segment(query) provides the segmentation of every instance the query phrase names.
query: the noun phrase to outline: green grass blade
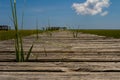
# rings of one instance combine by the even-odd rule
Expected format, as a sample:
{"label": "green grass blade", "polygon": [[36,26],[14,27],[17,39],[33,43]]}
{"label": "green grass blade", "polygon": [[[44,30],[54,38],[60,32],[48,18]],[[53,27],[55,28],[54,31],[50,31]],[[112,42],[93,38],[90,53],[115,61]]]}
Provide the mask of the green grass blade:
{"label": "green grass blade", "polygon": [[16,59],[17,63],[19,60],[19,55],[17,54],[19,54],[16,42],[15,43],[15,47]]}
{"label": "green grass blade", "polygon": [[20,41],[21,51],[21,62],[24,62],[24,53],[23,46],[22,37],[20,37]]}
{"label": "green grass blade", "polygon": [[[12,18],[13,18],[12,20],[13,20],[13,23],[14,23],[14,28],[15,28],[15,52],[16,52],[16,60],[17,62],[24,62],[25,60],[28,61],[29,58],[32,51],[32,48],[33,48],[33,43],[28,52],[27,56],[26,56],[26,59],[24,59],[25,57],[24,57],[23,42],[22,42],[22,36],[20,35],[20,32],[18,27],[18,19],[17,18],[16,0],[14,0],[14,3],[12,2],[12,0],[10,0],[11,8],[12,9]],[[22,26],[23,26],[23,17],[24,17],[24,15],[22,15]],[[38,30],[37,30],[37,34],[38,34]],[[24,12],[24,11],[23,12]],[[24,13],[23,13],[24,14]],[[38,35],[37,36],[38,36]]]}
{"label": "green grass blade", "polygon": [[[16,16],[15,11],[15,2],[13,5],[12,2],[13,4],[12,0],[10,0],[12,12],[13,21],[15,28],[16,31],[16,23],[15,16],[16,18],[15,14]],[[17,35],[15,35],[16,37],[15,44],[16,56],[16,61],[19,61],[19,51],[17,41]]]}
{"label": "green grass blade", "polygon": [[22,19],[21,28],[23,31],[24,23],[24,16],[25,4],[25,0],[24,1],[22,13]]}
{"label": "green grass blade", "polygon": [[17,32],[18,30],[18,26],[17,15],[16,7],[16,3],[14,1],[14,8],[15,20],[15,26]]}
{"label": "green grass blade", "polygon": [[32,51],[34,44],[34,42],[28,52],[26,59],[26,61],[28,61]]}
{"label": "green grass blade", "polygon": [[12,11],[13,23],[15,27],[15,17],[14,6],[12,3],[12,0],[10,0],[11,7]]}
{"label": "green grass blade", "polygon": [[16,5],[16,0],[14,0],[14,4],[13,5],[12,0],[10,0],[12,11],[13,21],[16,33],[15,34],[15,41],[16,55],[16,60],[19,62],[21,58],[20,51],[19,37],[18,26],[17,16]]}
{"label": "green grass blade", "polygon": [[16,4],[16,0],[14,0],[14,9],[15,19],[15,23],[16,35],[17,43],[16,41],[18,49],[19,61],[20,62],[22,58],[21,56],[20,45],[20,37],[18,29],[18,23],[17,19],[18,21],[17,17]]}

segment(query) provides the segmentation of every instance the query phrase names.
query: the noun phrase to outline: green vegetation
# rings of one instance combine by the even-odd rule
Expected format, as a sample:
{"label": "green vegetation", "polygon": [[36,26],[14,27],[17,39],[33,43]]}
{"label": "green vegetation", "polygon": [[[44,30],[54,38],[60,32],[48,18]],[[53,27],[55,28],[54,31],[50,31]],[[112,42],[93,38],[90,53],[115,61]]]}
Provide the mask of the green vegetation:
{"label": "green vegetation", "polygon": [[[73,34],[73,37],[77,37],[78,36],[78,32],[87,33],[99,35],[104,36],[118,38],[120,38],[120,30],[71,30]],[[23,37],[26,36],[33,35],[31,34],[36,34],[37,38],[38,37],[38,33],[44,33],[42,32],[49,33],[50,37],[51,36],[51,32],[53,31],[48,30],[50,31],[45,30],[47,31],[37,30],[39,29],[35,30],[21,30],[19,31],[20,33]],[[11,39],[15,39],[15,30],[10,30],[8,31],[0,31],[0,41],[5,40]]]}
{"label": "green vegetation", "polygon": [[[12,1],[13,0],[10,0],[11,4],[12,14],[12,20],[14,25],[15,31],[15,35],[14,33],[15,37],[15,47],[16,57],[16,61],[19,62],[23,62],[28,61],[32,51],[32,49],[34,45],[34,43],[33,43],[28,52],[26,56],[25,55],[24,49],[23,48],[23,44],[22,37],[23,37],[20,32],[19,29],[18,24],[17,13],[16,4],[16,0],[14,0],[14,4]],[[22,34],[24,34],[23,32]]]}
{"label": "green vegetation", "polygon": [[[79,30],[79,32],[85,33],[94,34],[102,36],[111,37],[116,38],[120,38],[120,30],[99,30],[95,29],[97,30]],[[71,31],[75,31],[77,30],[73,30]]]}
{"label": "green vegetation", "polygon": [[72,30],[73,39],[74,38],[78,38],[78,36],[79,30]]}
{"label": "green vegetation", "polygon": [[[5,40],[11,39],[15,39],[15,30],[10,30],[8,31],[0,31],[0,41]],[[36,30],[20,30],[19,33],[20,33],[22,37],[29,36],[29,35],[36,34],[36,31]],[[38,32],[37,30],[37,35],[39,33],[42,33],[42,31],[40,30]]]}

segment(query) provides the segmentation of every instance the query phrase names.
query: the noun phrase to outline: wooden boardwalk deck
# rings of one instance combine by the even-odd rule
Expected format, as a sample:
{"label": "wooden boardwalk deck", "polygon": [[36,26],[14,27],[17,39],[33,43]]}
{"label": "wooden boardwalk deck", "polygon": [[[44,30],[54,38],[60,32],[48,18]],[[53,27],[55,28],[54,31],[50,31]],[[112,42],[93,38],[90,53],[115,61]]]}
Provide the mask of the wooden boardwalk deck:
{"label": "wooden boardwalk deck", "polygon": [[[88,34],[84,34],[80,33],[78,38],[74,38],[72,37],[72,33],[65,31],[61,31],[59,32],[54,32],[52,37],[49,37],[45,34],[39,34],[39,40],[35,42],[35,43],[29,62],[19,63],[14,62],[15,60],[14,41],[14,40],[1,41],[0,44],[0,80],[120,80],[120,39],[107,38],[103,36],[100,36]],[[31,45],[33,41],[35,41],[35,35],[31,35],[33,36],[25,37],[24,40],[24,50],[27,52]]]}

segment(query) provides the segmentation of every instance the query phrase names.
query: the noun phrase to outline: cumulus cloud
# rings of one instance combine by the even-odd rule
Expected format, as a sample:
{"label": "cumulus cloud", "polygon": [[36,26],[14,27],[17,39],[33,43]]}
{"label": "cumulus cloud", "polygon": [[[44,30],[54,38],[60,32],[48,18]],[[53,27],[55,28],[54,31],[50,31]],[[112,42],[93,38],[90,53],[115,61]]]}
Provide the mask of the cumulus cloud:
{"label": "cumulus cloud", "polygon": [[94,15],[101,14],[99,15],[104,16],[108,14],[108,11],[105,11],[102,9],[107,8],[110,6],[110,0],[86,0],[86,2],[82,3],[73,3],[72,8],[75,9],[76,12],[79,16],[79,14],[84,15]]}
{"label": "cumulus cloud", "polygon": [[108,13],[108,11],[106,11],[100,14],[102,16],[106,16]]}

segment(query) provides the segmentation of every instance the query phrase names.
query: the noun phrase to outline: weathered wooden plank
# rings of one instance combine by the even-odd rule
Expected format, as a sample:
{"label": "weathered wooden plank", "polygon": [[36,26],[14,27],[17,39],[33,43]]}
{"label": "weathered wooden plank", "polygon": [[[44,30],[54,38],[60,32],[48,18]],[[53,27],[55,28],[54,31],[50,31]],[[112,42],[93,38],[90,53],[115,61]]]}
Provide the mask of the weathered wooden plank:
{"label": "weathered wooden plank", "polygon": [[[119,42],[120,40],[118,39],[101,39],[97,38],[99,39],[94,39],[84,38],[80,37],[82,38],[54,38],[56,37],[52,38],[53,37],[49,38],[45,38],[41,37],[40,40],[41,42],[41,40],[45,41],[43,40],[48,41],[55,41],[59,40],[60,41],[64,40],[69,42],[70,41],[74,41],[72,42],[76,41],[83,42],[88,42],[86,41],[91,42]],[[33,37],[29,39],[23,39],[23,42],[28,42],[26,41],[30,42],[30,43],[34,41],[35,41],[34,37]],[[0,43],[6,43],[4,44],[10,43],[14,43],[14,40],[8,40],[10,41],[5,40],[7,41],[1,41]],[[29,40],[30,41],[28,41],[28,40]]]}
{"label": "weathered wooden plank", "polygon": [[[109,44],[104,44],[100,43],[102,44],[95,43],[97,44],[87,43],[65,43],[55,42],[51,42],[49,43],[48,41],[47,43],[43,43],[43,44],[40,43],[34,44],[34,47],[40,47],[40,48],[44,46],[47,47],[54,47],[52,48],[59,47],[57,48],[62,47],[69,47],[73,48],[71,47],[75,48],[73,47],[78,48],[109,48],[107,49],[112,48],[114,49],[115,48],[120,48],[120,43],[116,43],[112,44],[113,43]],[[9,48],[14,48],[14,44],[12,45],[8,44],[4,45],[6,44],[2,45],[0,45],[0,48],[6,48],[4,47]],[[30,47],[32,45],[30,44],[26,44],[26,43],[22,46],[26,47]]]}
{"label": "weathered wooden plank", "polygon": [[[70,52],[74,53],[78,53],[81,52],[79,53],[84,52],[91,52],[89,53],[96,52],[100,52],[101,53],[108,52],[112,53],[111,52],[115,53],[113,52],[117,53],[115,52],[120,52],[120,49],[118,48],[91,48],[93,47],[89,48],[83,48],[77,47],[73,47],[67,46],[69,47],[33,47],[32,51],[35,52],[45,52],[43,51],[52,52],[56,52],[56,53],[60,52],[58,53],[62,52],[66,53],[64,52],[69,53],[69,52],[72,53]],[[13,48],[0,48],[0,53],[8,52],[9,53],[13,52],[16,50]],[[24,47],[24,51],[28,51],[30,47],[26,47],[25,49]]]}
{"label": "weathered wooden plank", "polygon": [[[119,62],[120,60],[120,56],[116,55],[81,55],[77,56],[79,55],[73,55],[75,54],[71,55],[67,54],[68,55],[60,55],[58,54],[54,55],[46,54],[48,55],[44,54],[42,55],[34,55],[30,56],[30,59],[28,60],[32,61],[36,61],[43,62],[41,61],[45,62],[49,61],[47,62],[81,62],[86,61],[91,62],[95,61],[95,62],[99,61],[97,62],[103,62],[101,61],[106,62],[104,61],[110,62],[114,62],[112,61]],[[15,55],[1,55],[0,57],[0,61],[14,61],[15,59]]]}
{"label": "weathered wooden plank", "polygon": [[39,73],[31,72],[32,73],[28,72],[0,72],[0,80],[119,80],[120,78],[120,73],[112,72],[108,73],[104,72],[99,73],[97,72],[91,73],[87,72],[77,73],[71,73],[73,72],[67,73],[41,73],[37,72]]}
{"label": "weathered wooden plank", "polygon": [[[70,50],[71,48],[74,49],[72,48],[86,49],[112,49],[110,48],[115,49],[119,49],[120,47],[120,41],[119,43],[115,42],[109,43],[110,44],[106,43],[108,44],[100,42],[99,43],[97,42],[91,42],[93,43],[89,42],[90,41],[83,43],[85,42],[79,42],[81,43],[77,42],[73,41],[75,42],[71,42],[67,41],[65,42],[61,41],[63,42],[58,41],[54,42],[53,40],[52,42],[50,41],[45,42],[47,41],[40,43],[42,42],[39,42],[35,43],[34,48],[38,47],[36,48],[40,47],[38,48],[43,48],[44,45],[46,49],[47,48],[57,48],[55,47],[60,48],[62,47],[67,48],[71,46]],[[14,44],[12,44],[6,43],[8,44],[2,43],[4,44],[0,44],[0,49],[14,49]],[[32,43],[33,42],[29,43],[25,42],[24,45],[25,48],[30,47]]]}
{"label": "weathered wooden plank", "polygon": [[[99,40],[101,39],[95,40],[88,40],[90,39],[86,40],[77,39],[73,38],[69,39],[65,38],[67,39],[57,38],[55,38],[51,39],[53,38],[45,39],[41,39],[40,37],[39,41],[35,42],[38,43],[41,41],[41,42],[44,41],[61,41],[62,43],[63,39],[66,43],[69,42],[84,42],[82,43],[86,42],[87,43],[88,42],[89,43],[93,42],[91,43],[112,43],[117,42],[115,43],[120,43],[120,39],[111,39]],[[0,42],[0,44],[4,43],[5,44],[14,44],[14,41],[10,40],[6,40],[8,41],[4,41]],[[23,40],[23,42],[28,43],[33,43],[31,42],[35,41],[35,38],[34,40],[30,39],[27,39]]]}
{"label": "weathered wooden plank", "polygon": [[[46,54],[51,56],[54,55],[69,55],[74,56],[78,55],[76,56],[87,55],[115,55],[119,56],[120,55],[120,51],[94,51],[90,50],[92,51],[87,50],[89,51],[83,51],[85,50],[81,51],[65,50],[50,50],[52,51],[45,50],[47,51],[42,50],[40,51],[33,51],[31,52],[33,56],[34,55],[45,55]],[[15,55],[15,51],[11,50],[7,51],[9,50],[5,51],[1,50],[3,51],[0,51],[0,55]],[[29,51],[24,51],[26,53]]]}
{"label": "weathered wooden plank", "polygon": [[[78,47],[68,47],[70,46],[66,47],[50,47],[46,46],[48,47],[33,47],[33,50],[31,50],[35,52],[36,50],[37,52],[40,51],[44,51],[45,50],[49,52],[52,51],[50,52],[54,51],[52,52],[58,52],[56,53],[61,52],[66,52],[64,51],[68,52],[69,49],[69,52],[84,52],[82,51],[86,52],[84,51],[88,52],[86,51],[93,52],[106,52],[104,51],[109,52],[120,52],[119,48],[120,49],[119,47],[113,48],[115,47],[111,48],[103,48],[105,47],[101,48],[96,48],[98,47],[94,48],[86,48],[82,47],[84,48]],[[12,52],[16,49],[14,48],[6,48],[2,47],[4,48],[0,48],[0,53],[3,52]],[[30,47],[27,47],[23,49],[26,51],[28,51]]]}
{"label": "weathered wooden plank", "polygon": [[[118,52],[95,52],[91,53],[87,52],[76,53],[71,51],[65,51],[64,53],[64,51],[60,53],[56,51],[57,52],[52,51],[48,51],[44,52],[44,51],[39,52],[36,51],[32,53],[30,57],[30,61],[43,62],[41,61],[45,62],[49,61],[47,62],[61,62],[59,61],[64,62],[81,62],[86,61],[91,62],[95,61],[96,63],[96,61],[103,62],[101,61],[106,62],[104,61],[110,62],[114,62],[112,61],[119,62],[120,60],[120,53]],[[15,51],[7,53],[6,52],[0,53],[0,62],[11,61],[9,62],[14,61],[15,61],[15,53],[12,53]]]}
{"label": "weathered wooden plank", "polygon": [[24,63],[17,63],[13,62],[9,63],[6,62],[2,63],[4,62],[0,63],[0,72],[120,72],[120,62],[117,63],[113,62],[98,62],[100,63],[96,62],[67,62],[69,63],[65,62],[61,62],[57,63],[58,62],[54,63],[56,62],[49,62],[51,63],[46,62],[42,63],[44,62],[38,63],[26,63],[28,62]]}
{"label": "weathered wooden plank", "polygon": [[[38,35],[40,36],[40,40],[36,42],[31,56],[29,62],[23,63],[9,62],[10,61],[15,61],[14,41],[12,40],[4,41],[0,42],[0,80],[49,80],[118,80],[120,79],[119,74],[120,76],[120,49],[119,51],[120,45],[120,39],[117,39],[107,38],[103,36],[100,36],[88,34],[79,34],[79,38],[73,38],[72,33],[68,32],[64,31],[66,32],[55,32],[52,37],[48,37],[45,33],[45,35]],[[24,46],[24,50],[27,52],[32,43],[35,39],[36,35],[28,37],[27,36],[24,40],[23,38]],[[46,49],[44,52],[43,45]],[[8,62],[4,62],[4,61],[8,61]],[[32,62],[35,61],[37,62]]]}

